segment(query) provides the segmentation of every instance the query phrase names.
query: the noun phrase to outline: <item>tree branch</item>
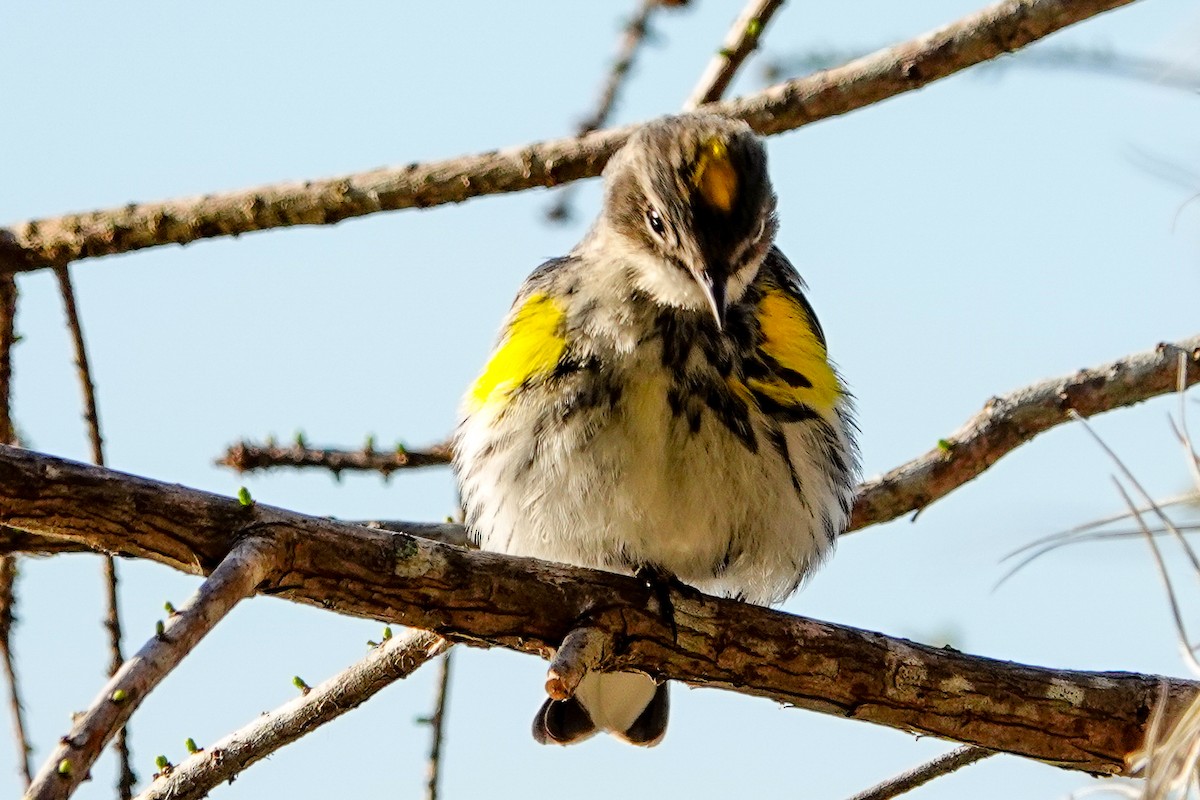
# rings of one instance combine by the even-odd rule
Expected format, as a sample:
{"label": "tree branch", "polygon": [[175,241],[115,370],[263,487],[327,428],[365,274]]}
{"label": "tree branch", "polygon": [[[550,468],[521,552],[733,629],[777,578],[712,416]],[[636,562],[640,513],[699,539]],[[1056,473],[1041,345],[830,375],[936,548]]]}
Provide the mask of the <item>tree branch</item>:
{"label": "tree branch", "polygon": [[[189,602],[167,621],[158,633],[110,679],[87,711],[77,719],[71,730],[40,769],[26,795],[29,800],[67,799],[88,775],[89,771],[105,745],[156,686],[240,600],[255,593],[259,585],[279,567],[285,543],[284,536],[240,538],[246,526],[230,528],[225,556]],[[95,471],[106,472],[100,467],[91,467]]]}
{"label": "tree branch", "polygon": [[702,105],[719,100],[727,89],[737,71],[748,56],[757,48],[761,34],[774,14],[782,5],[784,0],[750,0],[734,22],[720,49],[709,63],[684,105],[684,110],[691,111]]}
{"label": "tree branch", "polygon": [[[0,272],[24,271],[65,265],[75,260],[293,225],[322,225],[377,212],[460,202],[474,197],[555,185],[598,175],[612,153],[624,143],[633,126],[447,160],[382,169],[330,179],[271,185],[240,191],[110,209],[21,223],[0,231]],[[1010,52],[1077,22],[1127,4],[1133,0],[1005,0],[922,36],[877,52],[837,68],[790,81],[741,98],[710,106],[709,110],[746,120],[759,134],[772,135],[844,113],[908,92],[1004,53]]]}
{"label": "tree branch", "polygon": [[[93,463],[99,466],[105,466],[104,450],[93,378],[69,268],[64,266],[54,269],[62,298],[67,326],[71,335],[75,360],[84,406],[84,418],[87,427]],[[102,574],[104,582],[106,610],[104,625],[108,633],[110,658],[109,677],[115,675],[125,661],[122,653],[117,568],[111,555],[102,555]],[[123,725],[116,733],[114,747],[118,755],[119,763],[117,791],[120,800],[130,800],[137,778],[132,768],[128,727]]]}
{"label": "tree branch", "polygon": [[[12,555],[0,556],[0,657],[9,691],[9,703],[18,762],[26,785],[32,780],[30,757],[31,750],[24,720],[24,713],[12,644],[12,630],[15,623],[16,583],[18,572],[17,558]],[[0,444],[17,444],[17,436],[12,413],[12,367],[11,354],[17,340],[15,324],[18,291],[13,275],[2,275],[0,279]]]}
{"label": "tree branch", "polygon": [[673,626],[663,621],[655,595],[635,578],[442,545],[416,536],[365,529],[209,494],[12,448],[0,447],[0,524],[146,558],[195,574],[206,572],[222,560],[248,526],[263,537],[287,537],[288,562],[263,591],[338,612],[429,630],[451,640],[544,654],[583,624],[606,631],[614,645],[604,669],[641,670],[655,677],[732,690],[804,708],[955,740],[1091,772],[1122,773],[1127,755],[1139,746],[1162,685],[1169,720],[1196,694],[1196,683],[1150,676],[1045,669],[976,657],[724,599],[675,594]]}
{"label": "tree branch", "polygon": [[9,555],[0,557],[0,657],[9,691],[9,703],[18,762],[26,787],[30,784],[32,777],[30,758],[31,749],[24,721],[24,708],[21,700],[12,642],[12,630],[16,620],[13,610],[15,603],[15,585],[18,574],[17,557]]}
{"label": "tree branch", "polygon": [[0,444],[17,444],[17,437],[12,412],[12,352],[17,340],[15,325],[18,291],[13,275],[0,275]]}
{"label": "tree branch", "polygon": [[87,428],[93,463],[104,467],[104,456],[103,439],[101,434],[94,383],[69,268],[61,267],[54,270],[62,298],[66,323],[71,336],[78,378],[84,403],[84,418]]}
{"label": "tree branch", "polygon": [[378,471],[386,477],[396,470],[449,464],[452,456],[449,441],[419,450],[398,447],[390,451],[377,451],[371,446],[356,451],[330,448],[312,448],[301,442],[284,447],[269,441],[263,444],[243,440],[229,447],[225,453],[215,461],[216,465],[229,467],[243,473],[258,470],[267,470],[280,467],[303,468],[315,467],[329,470],[337,477],[342,471]]}
{"label": "tree branch", "polygon": [[426,721],[430,727],[431,742],[427,770],[427,775],[425,800],[438,800],[440,779],[442,773],[441,758],[448,704],[452,652],[448,651],[442,656],[437,684],[434,712]]}
{"label": "tree branch", "polygon": [[[1200,91],[1200,70],[1169,59],[1128,54],[1101,47],[1055,46],[1030,47],[1012,58],[998,58],[980,68],[978,75],[994,75],[1012,67],[1050,70],[1061,69],[1129,80],[1191,92]],[[768,82],[775,82],[797,73],[831,68],[871,51],[868,47],[855,48],[815,49],[794,55],[778,57],[763,68],[763,79]]]}
{"label": "tree branch", "polygon": [[914,789],[932,780],[996,754],[994,752],[971,746],[964,746],[951,751],[869,789],[853,796],[850,800],[889,800]]}
{"label": "tree branch", "polygon": [[1073,411],[1086,418],[1115,408],[1132,405],[1176,390],[1181,376],[1178,356],[1182,352],[1187,355],[1184,385],[1190,387],[1200,381],[1200,334],[1173,344],[1161,344],[1155,349],[1062,377],[1043,381],[989,401],[978,414],[926,454],[860,486],[849,529],[856,530],[920,510],[981,474],[1000,458],[1037,435],[1070,420]]}
{"label": "tree branch", "polygon": [[[120,550],[106,551],[73,540],[37,534],[0,524],[0,554],[22,554],[36,556],[105,552],[124,557],[138,557],[132,553]],[[458,548],[476,548],[464,525],[453,523],[433,523],[390,520],[343,520],[344,524],[362,527],[372,530],[378,530],[409,534]]]}
{"label": "tree branch", "polygon": [[383,688],[409,675],[429,660],[446,650],[448,643],[436,635],[422,631],[407,631],[376,646],[363,660],[272,712],[260,715],[247,725],[182,761],[138,796],[137,800],[199,800],[224,781],[231,780],[246,768],[322,725],[359,706]]}

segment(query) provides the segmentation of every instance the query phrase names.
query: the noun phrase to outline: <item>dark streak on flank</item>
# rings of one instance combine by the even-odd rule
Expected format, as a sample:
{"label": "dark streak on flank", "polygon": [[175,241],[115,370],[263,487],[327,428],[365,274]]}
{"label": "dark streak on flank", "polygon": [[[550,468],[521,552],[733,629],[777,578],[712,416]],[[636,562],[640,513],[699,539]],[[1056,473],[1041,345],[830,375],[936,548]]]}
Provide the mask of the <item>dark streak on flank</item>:
{"label": "dark streak on flank", "polygon": [[787,466],[792,484],[801,502],[807,507],[807,503],[802,486],[789,453],[788,442],[782,430],[776,426],[771,426],[768,433],[769,440],[781,457],[783,461]]}
{"label": "dark streak on flank", "polygon": [[815,420],[823,421],[819,414],[809,406],[803,403],[785,405],[760,392],[751,389],[752,394],[763,412],[777,420],[785,422],[799,422]]}

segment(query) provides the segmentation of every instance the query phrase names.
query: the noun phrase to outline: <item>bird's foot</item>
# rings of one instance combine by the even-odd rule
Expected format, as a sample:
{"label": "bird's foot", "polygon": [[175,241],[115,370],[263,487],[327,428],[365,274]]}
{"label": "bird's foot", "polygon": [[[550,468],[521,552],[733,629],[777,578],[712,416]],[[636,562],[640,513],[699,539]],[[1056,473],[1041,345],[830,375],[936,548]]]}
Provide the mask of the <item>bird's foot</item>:
{"label": "bird's foot", "polygon": [[671,596],[672,591],[687,599],[696,599],[701,596],[701,592],[660,567],[652,565],[643,565],[637,569],[635,574],[653,594],[658,603],[660,615],[663,621],[671,630],[673,639],[679,638],[675,615],[674,603]]}

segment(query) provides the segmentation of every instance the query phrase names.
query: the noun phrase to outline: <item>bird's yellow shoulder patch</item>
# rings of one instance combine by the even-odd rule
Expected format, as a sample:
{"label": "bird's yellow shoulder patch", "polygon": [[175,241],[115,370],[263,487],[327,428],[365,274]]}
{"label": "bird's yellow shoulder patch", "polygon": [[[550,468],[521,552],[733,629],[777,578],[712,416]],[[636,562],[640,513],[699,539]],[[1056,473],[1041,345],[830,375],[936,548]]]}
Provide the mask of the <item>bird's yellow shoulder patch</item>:
{"label": "bird's yellow shoulder patch", "polygon": [[556,366],[566,345],[564,326],[565,312],[558,302],[544,293],[535,293],[524,301],[512,320],[482,373],[475,382],[470,392],[471,401],[476,408],[506,401],[513,391],[527,382],[550,373]]}
{"label": "bird's yellow shoulder patch", "polygon": [[830,413],[841,397],[844,390],[827,357],[826,349],[815,329],[816,324],[803,304],[777,287],[770,287],[764,293],[756,308],[762,335],[759,351],[773,363],[769,378],[749,380],[751,390],[784,407],[805,405],[820,413]]}
{"label": "bird's yellow shoulder patch", "polygon": [[737,173],[731,162],[726,145],[720,139],[714,138],[705,144],[699,155],[692,179],[702,198],[711,206],[725,213],[729,213],[735,203],[738,190],[738,178]]}

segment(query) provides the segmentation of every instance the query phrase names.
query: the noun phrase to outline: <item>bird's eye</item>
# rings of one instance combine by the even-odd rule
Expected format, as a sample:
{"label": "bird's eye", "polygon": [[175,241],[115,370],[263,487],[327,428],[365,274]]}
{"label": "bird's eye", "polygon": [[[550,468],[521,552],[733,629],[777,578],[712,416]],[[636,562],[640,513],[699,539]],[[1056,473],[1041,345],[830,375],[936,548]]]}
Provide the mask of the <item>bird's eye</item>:
{"label": "bird's eye", "polygon": [[651,231],[660,239],[665,239],[665,225],[658,211],[653,208],[649,208],[646,212],[646,217],[647,223]]}

